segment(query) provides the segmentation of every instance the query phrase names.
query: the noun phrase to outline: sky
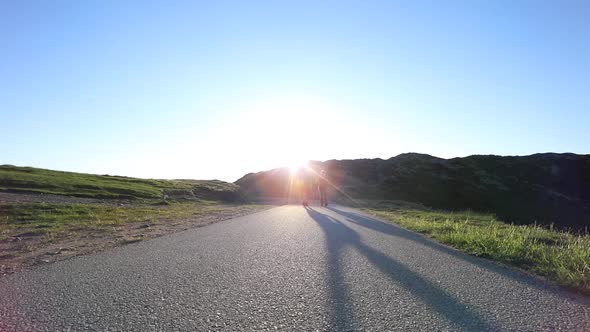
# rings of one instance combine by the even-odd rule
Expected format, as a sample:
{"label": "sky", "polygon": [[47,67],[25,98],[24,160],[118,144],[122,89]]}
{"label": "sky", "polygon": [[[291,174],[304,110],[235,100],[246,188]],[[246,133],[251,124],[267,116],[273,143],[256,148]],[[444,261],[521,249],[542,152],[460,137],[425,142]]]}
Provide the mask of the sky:
{"label": "sky", "polygon": [[437,1],[254,1],[25,1],[0,1],[0,163],[71,171],[152,178],[178,178],[236,180],[246,173],[299,164],[307,160],[388,158],[408,151],[448,158],[477,154],[522,155],[544,152],[590,153],[590,1],[493,0]]}

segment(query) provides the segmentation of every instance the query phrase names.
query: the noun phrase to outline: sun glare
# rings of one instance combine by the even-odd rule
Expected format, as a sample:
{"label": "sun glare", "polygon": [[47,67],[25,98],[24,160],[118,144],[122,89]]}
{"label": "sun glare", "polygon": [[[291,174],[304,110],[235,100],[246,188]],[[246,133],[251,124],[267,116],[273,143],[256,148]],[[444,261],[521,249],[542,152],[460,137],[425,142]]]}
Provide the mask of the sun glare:
{"label": "sun glare", "polygon": [[308,168],[307,162],[292,162],[294,163],[290,163],[288,166],[289,169],[291,174],[294,174],[299,171],[299,170]]}
{"label": "sun glare", "polygon": [[[245,100],[228,108],[236,110],[235,116],[215,118],[211,131],[215,136],[216,145],[210,145],[208,155],[215,156],[216,165],[211,167],[217,171],[218,163],[232,165],[236,159],[244,161],[242,167],[251,171],[288,167],[291,174],[297,173],[298,169],[305,169],[308,160],[325,160],[339,156],[348,155],[355,151],[370,153],[369,148],[376,149],[377,143],[372,141],[368,145],[369,137],[376,136],[375,130],[367,131],[363,128],[373,128],[364,122],[362,117],[357,117],[351,108],[351,104],[312,95],[298,94],[282,94],[277,92],[271,97],[263,96]],[[249,147],[265,145],[265,150],[255,151]],[[224,135],[229,131],[234,135]],[[238,142],[234,137],[241,137]],[[224,153],[233,150],[232,154]],[[354,132],[354,135],[345,134]]]}

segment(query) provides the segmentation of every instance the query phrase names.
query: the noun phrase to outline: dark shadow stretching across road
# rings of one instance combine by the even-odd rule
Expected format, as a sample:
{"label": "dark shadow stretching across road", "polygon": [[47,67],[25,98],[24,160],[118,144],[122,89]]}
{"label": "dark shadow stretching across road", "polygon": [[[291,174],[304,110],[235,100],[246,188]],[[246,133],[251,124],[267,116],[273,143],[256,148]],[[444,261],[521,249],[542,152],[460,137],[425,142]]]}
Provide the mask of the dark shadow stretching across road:
{"label": "dark shadow stretching across road", "polygon": [[498,330],[494,326],[486,321],[476,313],[460,302],[451,295],[396,260],[372,248],[361,241],[358,233],[340,221],[311,208],[306,208],[308,214],[322,229],[327,237],[329,285],[334,308],[332,320],[333,325],[339,332],[356,328],[351,320],[352,316],[352,304],[345,286],[341,260],[341,250],[348,246],[356,250],[381,271],[394,283],[405,288],[433,310],[443,316],[450,322],[460,329],[468,331],[487,331]]}
{"label": "dark shadow stretching across road", "polygon": [[392,236],[410,240],[467,262],[472,264],[502,275],[516,281],[538,289],[548,290],[547,286],[534,279],[507,267],[476,257],[465,254],[444,245],[435,242],[426,238],[422,235],[407,230],[399,226],[388,223],[361,214],[346,211],[333,207],[326,207],[330,210],[345,217],[347,221],[366,228]]}

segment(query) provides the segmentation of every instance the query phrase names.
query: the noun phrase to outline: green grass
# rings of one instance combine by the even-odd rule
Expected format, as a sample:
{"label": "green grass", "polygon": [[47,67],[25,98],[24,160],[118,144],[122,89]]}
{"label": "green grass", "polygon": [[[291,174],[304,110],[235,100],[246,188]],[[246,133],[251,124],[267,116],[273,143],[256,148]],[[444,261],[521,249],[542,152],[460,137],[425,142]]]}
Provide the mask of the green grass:
{"label": "green grass", "polygon": [[117,199],[156,199],[161,198],[164,191],[172,197],[211,199],[225,199],[229,200],[237,198],[238,185],[215,180],[208,181],[198,180],[166,180],[144,179],[104,175],[96,175],[57,171],[27,167],[20,167],[8,165],[0,165],[0,191],[33,193],[54,194],[79,197]]}
{"label": "green grass", "polygon": [[428,210],[415,207],[409,207],[398,204],[388,208],[382,206],[363,209],[372,214],[400,225],[405,228],[425,234],[441,242],[452,246],[470,254],[491,259],[516,266],[524,269],[553,281],[560,285],[581,290],[586,293],[590,293],[590,235],[577,235],[567,232],[544,228],[534,225],[516,225],[508,224],[498,220],[491,215],[468,212],[454,213]]}
{"label": "green grass", "polygon": [[140,205],[132,205],[119,207],[94,204],[50,204],[42,203],[20,204],[6,204],[0,205],[0,239],[17,235],[21,233],[33,232],[38,235],[57,233],[65,231],[76,231],[88,229],[103,229],[129,222],[147,222],[151,223],[164,222],[178,219],[204,215],[231,209],[248,208],[250,205],[224,205],[217,202],[177,202],[160,206]]}

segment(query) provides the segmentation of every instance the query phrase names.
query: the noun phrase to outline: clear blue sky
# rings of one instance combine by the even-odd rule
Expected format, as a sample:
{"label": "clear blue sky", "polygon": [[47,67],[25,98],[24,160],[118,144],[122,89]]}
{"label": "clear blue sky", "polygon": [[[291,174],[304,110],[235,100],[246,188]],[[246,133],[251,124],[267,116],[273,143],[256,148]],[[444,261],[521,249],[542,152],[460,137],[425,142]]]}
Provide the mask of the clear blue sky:
{"label": "clear blue sky", "polygon": [[370,157],[388,158],[403,152],[418,152],[447,157],[481,154],[522,155],[543,152],[590,153],[590,1],[474,1],[181,1],[4,1],[0,3],[0,163],[95,173],[164,178],[214,178],[233,181],[246,173],[313,159],[319,160]]}

